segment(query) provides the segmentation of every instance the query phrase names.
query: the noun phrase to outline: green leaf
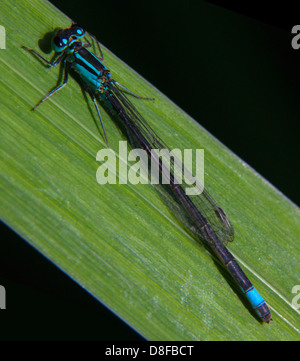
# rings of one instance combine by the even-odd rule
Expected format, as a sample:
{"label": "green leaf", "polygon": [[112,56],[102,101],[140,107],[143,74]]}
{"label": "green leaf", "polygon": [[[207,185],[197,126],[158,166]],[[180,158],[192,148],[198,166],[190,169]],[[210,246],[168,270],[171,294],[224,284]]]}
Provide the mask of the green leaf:
{"label": "green leaf", "polygon": [[[136,93],[156,98],[154,102],[131,99],[164,141],[174,148],[205,148],[206,187],[226,212],[236,229],[236,240],[230,248],[255,286],[270,305],[274,321],[269,325],[263,324],[256,318],[232,280],[191,233],[171,212],[156,189],[150,185],[99,185],[96,180],[96,171],[100,164],[96,160],[97,151],[106,147],[92,103],[83,93],[77,82],[72,77],[64,89],[32,112],[31,108],[51,89],[57,84],[59,69],[48,69],[20,46],[24,45],[40,51],[37,42],[56,27],[68,27],[71,21],[46,1],[3,1],[1,13],[7,36],[5,50],[0,50],[1,146],[1,217],[6,223],[93,295],[149,340],[299,340],[299,311],[292,307],[292,288],[299,283],[300,246],[298,241],[300,232],[299,211],[297,207],[163,95],[106,49],[104,49],[105,63],[112,72],[113,77]],[[111,148],[118,155],[119,141],[126,139],[113,119],[101,108],[102,115]],[[116,159],[123,163],[125,154]],[[50,53],[44,57],[52,58]]]}

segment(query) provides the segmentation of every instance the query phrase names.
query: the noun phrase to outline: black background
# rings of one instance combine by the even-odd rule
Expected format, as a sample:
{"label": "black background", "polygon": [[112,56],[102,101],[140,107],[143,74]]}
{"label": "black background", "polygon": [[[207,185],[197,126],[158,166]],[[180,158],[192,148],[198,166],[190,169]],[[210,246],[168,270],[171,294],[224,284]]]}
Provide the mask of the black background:
{"label": "black background", "polygon": [[[100,1],[90,0],[80,1],[52,0],[54,5],[93,34],[107,47],[164,93],[214,135],[273,184],[293,201],[299,203],[298,179],[298,96],[300,80],[300,53],[291,48],[291,28],[300,22],[297,9],[293,2],[272,3],[267,1],[264,9],[262,2],[244,1],[237,4],[226,1],[226,7],[221,6],[225,1],[122,1]],[[120,340],[138,340],[142,338],[83,290],[12,231],[1,225],[0,284],[5,286],[7,293],[7,310],[2,312],[0,338],[14,340],[19,339]],[[254,21],[259,30],[252,37],[259,37],[259,31],[267,32],[269,44],[259,44],[252,50],[263,58],[265,50],[272,43],[275,64],[282,63],[280,78],[286,92],[282,97],[282,108],[287,107],[287,115],[283,118],[272,103],[272,96],[278,104],[281,94],[265,94],[258,99],[263,92],[255,78],[256,74],[249,56],[249,77],[242,88],[237,79],[231,79],[217,87],[213,66],[219,61],[221,70],[225,69],[234,51],[246,51],[247,44],[243,44],[243,35]],[[240,40],[231,27],[232,21],[237,18],[240,13]],[[203,42],[203,34],[199,34],[203,28],[211,28],[211,33],[205,34],[207,41]],[[209,17],[203,18],[203,3],[207,4]],[[211,43],[210,38],[216,39],[215,31],[219,31],[220,42]],[[214,53],[220,58],[211,58],[211,64],[206,61]],[[210,88],[208,84],[214,84],[215,88]],[[231,61],[233,67],[238,65]],[[225,54],[222,59],[222,50]]]}

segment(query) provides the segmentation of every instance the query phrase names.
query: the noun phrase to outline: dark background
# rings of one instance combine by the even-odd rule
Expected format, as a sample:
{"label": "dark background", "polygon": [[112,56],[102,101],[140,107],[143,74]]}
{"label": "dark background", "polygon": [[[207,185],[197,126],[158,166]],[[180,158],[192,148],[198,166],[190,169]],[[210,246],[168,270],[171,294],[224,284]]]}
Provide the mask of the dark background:
{"label": "dark background", "polygon": [[[225,1],[124,1],[100,1],[90,0],[80,1],[52,0],[54,5],[93,34],[107,47],[159,89],[228,147],[260,173],[294,202],[299,203],[298,179],[298,96],[300,80],[300,50],[296,51],[291,48],[291,28],[300,23],[300,19],[294,2],[270,3],[264,8],[261,1],[241,2],[242,4],[226,1],[226,7],[222,6]],[[5,286],[7,293],[7,311],[1,311],[1,323],[0,340],[8,339],[131,340],[143,339],[83,290],[12,231],[1,225],[0,284]]]}

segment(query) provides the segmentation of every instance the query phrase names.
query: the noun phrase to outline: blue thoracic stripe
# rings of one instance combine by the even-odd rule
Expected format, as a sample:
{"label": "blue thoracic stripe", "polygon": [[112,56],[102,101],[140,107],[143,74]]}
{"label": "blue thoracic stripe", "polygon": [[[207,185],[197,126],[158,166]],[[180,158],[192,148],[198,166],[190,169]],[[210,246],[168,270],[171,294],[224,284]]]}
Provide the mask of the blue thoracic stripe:
{"label": "blue thoracic stripe", "polygon": [[80,64],[82,66],[88,71],[92,74],[97,75],[100,73],[98,69],[97,69],[89,62],[81,56],[77,54],[76,55],[76,62]]}
{"label": "blue thoracic stripe", "polygon": [[264,300],[256,290],[254,287],[252,287],[246,291],[245,294],[249,301],[255,309],[263,305],[265,302]]}

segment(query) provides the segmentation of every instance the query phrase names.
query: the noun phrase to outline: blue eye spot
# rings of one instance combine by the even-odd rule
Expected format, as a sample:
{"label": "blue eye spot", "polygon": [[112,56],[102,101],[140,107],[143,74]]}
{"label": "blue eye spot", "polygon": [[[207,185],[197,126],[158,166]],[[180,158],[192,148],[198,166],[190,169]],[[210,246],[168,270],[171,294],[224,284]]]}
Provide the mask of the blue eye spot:
{"label": "blue eye spot", "polygon": [[77,32],[79,35],[82,34],[82,30],[81,29],[77,29]]}
{"label": "blue eye spot", "polygon": [[63,44],[67,44],[67,39],[65,38],[62,39]]}

